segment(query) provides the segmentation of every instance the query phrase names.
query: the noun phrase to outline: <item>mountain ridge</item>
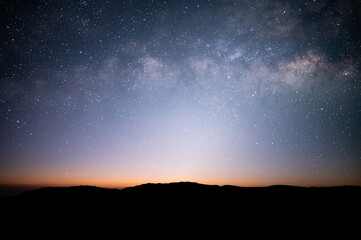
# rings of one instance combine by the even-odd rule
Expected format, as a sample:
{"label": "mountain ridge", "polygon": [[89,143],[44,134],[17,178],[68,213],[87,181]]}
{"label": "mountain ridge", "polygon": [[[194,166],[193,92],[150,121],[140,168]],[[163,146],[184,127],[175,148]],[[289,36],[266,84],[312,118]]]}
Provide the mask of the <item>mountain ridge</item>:
{"label": "mountain ridge", "polygon": [[302,187],[283,185],[279,185],[264,187],[241,187],[229,185],[222,186],[201,184],[193,182],[175,182],[171,183],[148,183],[122,189],[111,189],[85,185],[65,187],[48,187],[24,192],[14,197],[0,198],[2,214],[9,216],[42,216],[46,219],[51,219],[55,217],[80,216],[87,216],[105,218],[113,218],[120,215],[124,219],[138,219],[142,217],[150,218],[154,216],[160,216],[164,219],[176,219],[183,217],[195,216],[204,220],[218,218],[222,219],[232,217],[255,218],[259,216],[281,216],[285,219],[290,219],[314,216],[331,216],[338,215],[344,218],[355,215],[361,214],[360,204],[361,200],[361,187],[354,186],[332,187]]}
{"label": "mountain ridge", "polygon": [[63,197],[67,195],[78,197],[87,197],[101,195],[109,197],[111,196],[119,197],[128,194],[162,194],[196,194],[200,195],[205,194],[228,194],[243,195],[254,194],[258,195],[271,194],[275,195],[306,194],[316,194],[320,195],[325,194],[332,194],[336,196],[339,194],[351,194],[361,195],[361,187],[357,186],[351,186],[347,185],[343,186],[321,187],[307,187],[287,185],[274,185],[258,187],[246,187],[231,185],[211,185],[194,182],[183,181],[185,182],[155,183],[147,183],[121,189],[113,188],[106,188],[88,185],[83,185],[63,187],[46,187],[28,191],[25,191],[15,196],[16,198],[47,197]]}

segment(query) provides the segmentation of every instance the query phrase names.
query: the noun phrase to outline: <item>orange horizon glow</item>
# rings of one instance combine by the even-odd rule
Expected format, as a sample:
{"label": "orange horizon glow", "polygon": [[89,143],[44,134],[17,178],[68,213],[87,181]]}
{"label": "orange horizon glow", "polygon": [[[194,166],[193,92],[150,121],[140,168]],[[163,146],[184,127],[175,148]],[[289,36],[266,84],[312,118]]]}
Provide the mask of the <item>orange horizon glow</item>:
{"label": "orange horizon glow", "polygon": [[105,188],[110,188],[121,189],[149,183],[161,183],[184,182],[195,182],[208,185],[217,185],[221,186],[226,185],[230,185],[242,187],[265,187],[275,185],[286,185],[306,187],[320,187],[343,186],[348,185],[361,186],[357,179],[346,179],[342,181],[339,179],[328,179],[316,181],[316,179],[306,181],[298,179],[299,180],[272,179],[269,178],[257,179],[233,180],[217,179],[212,180],[203,178],[150,178],[128,179],[130,180],[122,179],[104,179],[98,178],[94,179],[88,178],[76,178],[68,179],[62,178],[42,179],[39,175],[38,178],[34,177],[25,179],[10,179],[2,180],[0,186],[3,187],[14,187],[19,188],[23,187],[30,188],[55,187],[84,186],[93,186]]}
{"label": "orange horizon glow", "polygon": [[[140,169],[133,165],[108,166],[100,164],[83,166],[68,170],[61,167],[43,165],[34,169],[29,166],[7,171],[0,174],[0,185],[5,186],[28,187],[34,188],[43,187],[60,187],[86,185],[108,188],[116,188],[120,189],[148,183],[192,182],[210,185],[231,185],[245,187],[264,187],[274,185],[289,185],[307,187],[322,187],[352,185],[361,186],[360,180],[356,175],[350,176],[344,173],[339,169],[333,173],[329,170],[329,175],[306,173],[297,168],[291,169],[288,171],[268,171],[256,166],[253,168],[241,165],[241,168],[235,169],[227,165],[226,163],[209,158],[205,161],[198,160],[193,157],[193,161],[189,160],[175,166],[169,164],[165,164],[160,159],[158,165],[150,161],[152,164],[144,163]],[[227,172],[222,171],[222,168],[226,168]]]}

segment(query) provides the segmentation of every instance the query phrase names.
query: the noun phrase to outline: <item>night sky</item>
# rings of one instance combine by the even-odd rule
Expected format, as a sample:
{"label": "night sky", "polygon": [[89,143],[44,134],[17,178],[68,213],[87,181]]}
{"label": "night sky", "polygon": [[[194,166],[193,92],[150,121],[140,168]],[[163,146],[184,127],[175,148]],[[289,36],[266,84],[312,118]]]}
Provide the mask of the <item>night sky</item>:
{"label": "night sky", "polygon": [[122,187],[151,182],[193,181],[208,184],[251,186],[266,186],[276,184],[308,186],[361,185],[361,1],[327,0],[292,1],[174,0],[92,1],[29,1],[0,1],[0,185],[28,185],[59,186],[84,184],[108,187]]}

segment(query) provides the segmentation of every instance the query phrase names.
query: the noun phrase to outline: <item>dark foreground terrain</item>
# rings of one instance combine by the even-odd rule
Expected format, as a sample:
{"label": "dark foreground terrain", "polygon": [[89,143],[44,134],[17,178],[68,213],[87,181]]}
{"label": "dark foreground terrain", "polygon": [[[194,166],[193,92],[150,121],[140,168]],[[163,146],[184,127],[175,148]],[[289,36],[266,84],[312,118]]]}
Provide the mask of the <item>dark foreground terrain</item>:
{"label": "dark foreground terrain", "polygon": [[120,190],[116,189],[99,188],[91,186],[57,187],[48,187],[30,191],[26,191],[14,197],[4,197],[0,200],[9,206],[26,207],[38,207],[39,212],[42,208],[69,207],[67,208],[77,207],[81,208],[92,207],[92,209],[102,209],[113,208],[114,210],[121,209],[124,211],[135,211],[140,208],[155,209],[162,211],[172,211],[192,209],[201,209],[205,210],[210,208],[222,211],[222,209],[242,209],[245,211],[262,208],[283,210],[290,209],[295,210],[304,207],[315,209],[333,209],[346,210],[352,207],[358,207],[361,203],[361,187],[352,186],[332,187],[313,187],[309,188],[301,187],[278,185],[266,187],[246,187],[207,185],[189,182],[178,182],[180,183],[158,184],[145,184]]}
{"label": "dark foreground terrain", "polygon": [[231,186],[206,185],[187,182],[159,184],[146,184],[121,190],[113,189],[107,189],[89,186],[43,188],[22,193],[14,197],[1,197],[1,208],[2,218],[17,225],[19,221],[27,221],[33,224],[40,220],[51,224],[55,219],[66,222],[70,221],[82,223],[91,221],[99,223],[109,221],[120,225],[125,224],[173,224],[175,220],[188,224],[195,224],[212,223],[216,225],[224,223],[231,223],[240,227],[244,224],[282,226],[286,224],[297,226],[301,223],[317,228],[326,222],[336,227],[343,224],[352,229],[359,224],[361,197],[361,187],[350,186],[319,188],[308,188],[288,186],[277,186],[250,188]]}

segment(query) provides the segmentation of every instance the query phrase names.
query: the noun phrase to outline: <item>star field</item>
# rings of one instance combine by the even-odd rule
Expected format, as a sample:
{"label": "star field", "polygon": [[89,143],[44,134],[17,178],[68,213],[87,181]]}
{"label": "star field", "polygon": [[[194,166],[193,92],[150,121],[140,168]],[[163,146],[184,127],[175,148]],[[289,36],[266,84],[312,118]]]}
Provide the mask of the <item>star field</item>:
{"label": "star field", "polygon": [[119,187],[149,182],[194,181],[213,184],[230,184],[248,186],[287,184],[307,186],[361,185],[361,31],[361,1],[318,0],[310,1],[224,1],[210,0],[176,1],[139,0],[127,1],[55,1],[1,1],[0,21],[0,184],[68,185],[83,184]]}

